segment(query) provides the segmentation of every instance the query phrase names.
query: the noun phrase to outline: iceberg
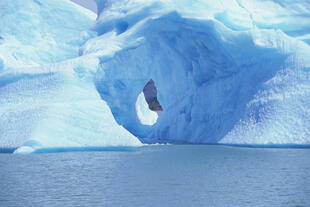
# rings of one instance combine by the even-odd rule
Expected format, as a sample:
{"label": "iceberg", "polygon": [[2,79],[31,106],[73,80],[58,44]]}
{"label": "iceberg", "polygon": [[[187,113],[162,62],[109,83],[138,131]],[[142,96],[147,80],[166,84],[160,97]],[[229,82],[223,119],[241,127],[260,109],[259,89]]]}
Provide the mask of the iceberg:
{"label": "iceberg", "polygon": [[[249,0],[177,0],[96,0],[98,11],[97,17],[91,12],[65,0],[39,0],[15,1],[3,0],[0,4],[0,148],[16,148],[16,153],[29,153],[44,148],[83,147],[140,146],[144,143],[168,142],[172,143],[269,145],[288,144],[310,144],[310,38],[310,28],[308,22],[310,15],[310,5],[307,1]],[[153,88],[146,90],[151,80]]]}
{"label": "iceberg", "polygon": [[0,2],[0,15],[1,19],[0,24],[0,62],[3,62],[4,69],[25,67],[26,66],[36,66],[45,65],[73,58],[78,56],[78,52],[80,45],[84,43],[90,38],[96,36],[95,32],[90,29],[95,22],[96,15],[91,12],[68,1],[60,0],[44,1],[46,0],[20,0],[12,1],[6,0]]}
{"label": "iceberg", "polygon": [[[309,13],[309,4],[305,1],[298,3],[289,0],[282,4],[277,1],[233,1],[220,2],[216,1],[146,1],[97,1],[101,7],[95,28],[100,38],[114,42],[117,47],[112,53],[104,47],[99,51],[95,42],[91,40],[85,44],[83,52],[88,55],[92,51],[101,52],[101,62],[96,77],[98,90],[102,98],[107,101],[116,120],[137,137],[155,138],[163,141],[187,143],[263,144],[309,144],[309,110],[306,109],[309,104],[309,60],[310,50],[306,40],[301,41],[298,35],[309,34],[309,27],[305,23]],[[152,127],[141,124],[135,110],[134,104],[145,84],[151,79],[155,81],[158,92],[158,98],[163,108],[163,113]],[[267,13],[269,7],[274,8],[273,12]],[[276,23],[272,24],[268,23],[271,18]],[[114,55],[105,57],[105,53]]]}
{"label": "iceberg", "polygon": [[[141,146],[141,142],[116,122],[106,102],[101,99],[96,89],[93,78],[99,63],[97,57],[79,56],[79,47],[95,34],[90,29],[95,21],[95,15],[86,10],[68,1],[54,0],[52,1],[11,1],[1,1],[0,17],[9,18],[18,20],[17,25],[8,25],[9,29],[1,27],[0,33],[3,38],[3,43],[0,47],[0,55],[4,57],[2,61],[2,68],[0,75],[0,148],[16,148],[15,153],[29,153],[42,149],[74,147],[78,148],[97,147]],[[14,35],[13,30],[19,24],[27,28],[23,28],[24,32],[30,29],[29,36],[24,33]],[[19,15],[40,16],[39,22],[26,23],[30,19]],[[37,39],[36,35],[44,35],[52,39]],[[11,41],[11,39],[25,38],[24,42]],[[21,58],[14,57],[18,53]],[[1,25],[5,23],[1,18]],[[12,8],[9,12],[7,7]],[[38,2],[43,4],[37,6]],[[9,48],[8,45],[15,45]],[[49,45],[51,40],[53,45]]]}

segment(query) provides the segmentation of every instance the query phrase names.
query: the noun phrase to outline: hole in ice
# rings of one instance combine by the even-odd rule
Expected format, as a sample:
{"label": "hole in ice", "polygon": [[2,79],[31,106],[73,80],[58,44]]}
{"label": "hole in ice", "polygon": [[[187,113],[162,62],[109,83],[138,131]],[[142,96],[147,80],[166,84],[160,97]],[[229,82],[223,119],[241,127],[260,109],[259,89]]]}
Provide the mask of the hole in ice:
{"label": "hole in ice", "polygon": [[153,80],[151,79],[145,86],[143,90],[139,95],[136,102],[136,109],[137,115],[142,125],[154,125],[157,121],[158,117],[162,114],[163,110],[163,109],[159,102],[157,98],[157,89]]}
{"label": "hole in ice", "polygon": [[145,86],[143,90],[143,91],[145,98],[146,102],[148,103],[149,109],[153,111],[158,113],[160,115],[162,113],[163,109],[159,102],[157,98],[157,89],[155,85],[155,82],[151,79]]}

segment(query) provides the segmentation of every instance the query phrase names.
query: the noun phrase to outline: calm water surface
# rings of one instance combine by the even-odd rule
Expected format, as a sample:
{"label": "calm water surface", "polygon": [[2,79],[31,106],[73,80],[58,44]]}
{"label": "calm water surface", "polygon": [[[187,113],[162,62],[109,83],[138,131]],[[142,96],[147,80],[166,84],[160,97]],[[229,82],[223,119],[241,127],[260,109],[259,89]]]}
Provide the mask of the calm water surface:
{"label": "calm water surface", "polygon": [[221,207],[310,207],[310,149],[265,149],[243,148],[223,146],[152,146],[139,148],[130,152],[77,152],[23,155],[0,154],[0,207],[20,207],[70,206],[147,207],[196,207],[200,206]]}

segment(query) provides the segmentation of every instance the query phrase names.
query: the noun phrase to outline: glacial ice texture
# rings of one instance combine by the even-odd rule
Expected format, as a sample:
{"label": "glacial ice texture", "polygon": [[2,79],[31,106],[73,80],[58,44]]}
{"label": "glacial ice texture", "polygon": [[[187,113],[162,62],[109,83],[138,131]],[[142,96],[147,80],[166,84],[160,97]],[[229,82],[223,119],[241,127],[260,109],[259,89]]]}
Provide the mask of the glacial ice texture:
{"label": "glacial ice texture", "polygon": [[[96,76],[96,84],[101,97],[108,103],[116,120],[137,137],[148,137],[170,142],[252,144],[308,144],[310,136],[309,115],[308,107],[310,103],[309,62],[310,49],[305,38],[301,41],[301,37],[309,34],[309,25],[305,23],[309,15],[309,4],[305,1],[298,2],[288,0],[281,4],[277,1],[225,1],[227,4],[216,1],[137,1],[98,1],[102,8],[97,21],[96,29],[101,39],[109,39],[114,42],[113,57],[102,55],[99,69]],[[154,80],[158,90],[158,98],[164,110],[154,126],[145,126],[140,123],[135,112],[134,104],[143,87],[150,78]],[[99,49],[95,42],[90,41],[84,46],[86,55],[93,50],[102,54],[109,53],[105,48]],[[270,19],[276,23],[270,25]]]}
{"label": "glacial ice texture", "polygon": [[[205,0],[117,0],[96,0],[98,7],[98,16],[95,22],[95,15],[69,1],[59,0],[45,1],[41,0],[13,1],[5,0],[0,3],[0,147],[18,148],[16,152],[30,152],[41,148],[111,146],[140,146],[142,141],[152,142],[250,144],[310,144],[310,45],[310,28],[308,22],[310,15],[310,6],[308,1],[278,0],[259,1],[255,0],[225,0],[221,1]],[[147,107],[144,87],[152,79],[156,85],[157,99],[163,109],[159,115]]]}

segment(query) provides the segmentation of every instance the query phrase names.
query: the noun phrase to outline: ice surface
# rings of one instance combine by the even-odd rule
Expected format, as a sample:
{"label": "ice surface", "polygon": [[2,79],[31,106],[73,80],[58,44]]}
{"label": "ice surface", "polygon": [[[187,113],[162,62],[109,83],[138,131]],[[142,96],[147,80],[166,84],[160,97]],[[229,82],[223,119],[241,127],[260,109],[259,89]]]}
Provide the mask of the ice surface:
{"label": "ice surface", "polygon": [[1,140],[1,147],[15,147],[19,146],[26,147],[16,150],[21,153],[24,149],[32,148],[34,150],[42,148],[76,147],[113,146],[140,146],[139,140],[132,135],[126,130],[115,122],[112,114],[108,106],[100,97],[96,90],[92,77],[93,72],[92,68],[97,68],[98,60],[85,57],[86,59],[81,58],[46,67],[16,70],[14,73],[15,79],[8,78],[11,73],[0,75],[0,82],[3,83],[3,79],[10,80],[0,88],[1,100],[0,98],[1,126],[0,134]]}
{"label": "ice surface", "polygon": [[[95,24],[93,14],[68,1],[62,0],[40,1],[36,0],[18,1],[0,1],[0,148],[18,148],[16,152],[31,152],[41,148],[115,146],[138,146],[142,144],[137,138],[144,138],[155,143],[162,141],[193,143],[262,144],[310,144],[310,48],[309,44],[310,30],[308,22],[310,12],[309,2],[288,0],[283,1],[229,0],[218,1],[206,0],[120,0],[116,1],[104,0],[97,0],[98,10],[98,17]],[[164,110],[159,118],[155,112],[148,110],[142,90],[151,78],[156,84],[158,99]]]}
{"label": "ice surface", "polygon": [[[19,148],[14,152],[21,153],[32,152],[42,148],[81,147],[98,147],[140,146],[141,142],[121,126],[117,124],[107,104],[100,98],[93,81],[99,61],[97,57],[84,56],[79,58],[71,59],[78,56],[79,47],[85,42],[85,38],[90,38],[89,34],[81,39],[81,35],[94,33],[89,30],[94,22],[93,15],[72,3],[65,1],[55,0],[51,1],[43,1],[39,7],[35,6],[37,1],[27,1],[24,8],[19,7],[25,1],[9,1],[0,3],[1,7],[17,7],[16,11],[6,9],[1,11],[5,18],[13,18],[24,27],[28,26],[31,34],[17,34],[14,30],[18,25],[11,25],[1,19],[0,24],[5,26],[0,31],[4,38],[4,44],[0,53],[4,58],[1,63],[0,76],[0,148]],[[49,40],[35,38],[35,34],[51,36],[55,44],[49,49]],[[18,49],[24,62],[19,59],[9,62],[10,55],[17,53]],[[16,42],[12,43],[7,39],[16,39],[25,38],[25,43]],[[18,16],[21,14],[30,15],[38,15],[39,19]],[[17,48],[6,48],[7,44],[13,45]],[[38,65],[47,65],[34,67],[34,63]],[[22,44],[29,44],[28,47]],[[45,15],[48,19],[44,19]]]}
{"label": "ice surface", "polygon": [[[305,41],[299,41],[299,35],[307,36],[310,30],[305,22],[309,14],[309,4],[305,2],[287,1],[283,3],[276,1],[158,1],[111,1],[99,2],[102,8],[97,21],[96,29],[101,38],[110,38],[114,43],[113,57],[104,55],[112,52],[104,47],[101,48],[101,63],[96,78],[98,91],[111,108],[116,120],[136,136],[154,138],[175,142],[249,144],[287,144],[292,143],[305,144],[309,143],[310,132],[308,107],[310,101],[309,62],[310,49]],[[148,79],[154,79],[159,93],[158,98],[164,109],[162,116],[158,118],[157,123],[150,127],[141,125],[135,111],[134,103]],[[85,44],[90,48],[95,44],[91,41]],[[92,49],[83,51],[88,54]],[[97,55],[100,49],[96,48]]]}
{"label": "ice surface", "polygon": [[0,57],[6,68],[14,68],[27,66],[31,65],[35,66],[48,64],[76,57],[78,56],[80,45],[96,34],[90,30],[95,21],[96,15],[90,11],[76,5],[70,1],[62,0],[9,0],[1,0],[0,5]]}

